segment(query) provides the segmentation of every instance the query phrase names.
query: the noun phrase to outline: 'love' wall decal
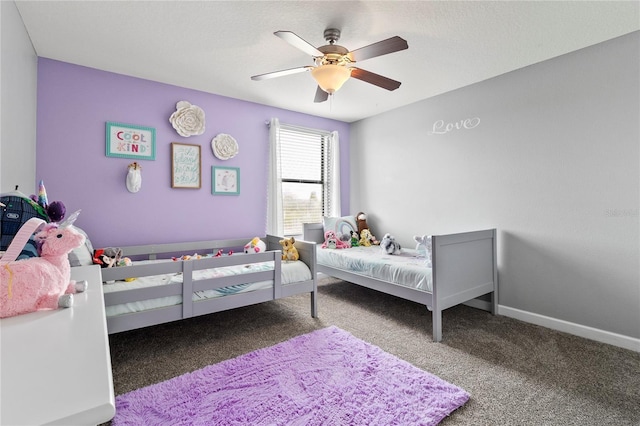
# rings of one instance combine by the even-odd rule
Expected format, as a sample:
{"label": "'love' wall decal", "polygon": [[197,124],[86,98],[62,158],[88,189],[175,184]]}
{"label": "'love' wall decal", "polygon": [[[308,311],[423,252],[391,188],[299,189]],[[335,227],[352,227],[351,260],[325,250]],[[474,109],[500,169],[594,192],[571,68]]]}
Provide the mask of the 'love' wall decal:
{"label": "'love' wall decal", "polygon": [[432,131],[428,132],[429,135],[440,135],[448,133],[454,130],[460,130],[464,129],[468,130],[472,129],[476,127],[480,124],[480,118],[474,117],[460,120],[455,122],[445,123],[444,120],[439,120],[433,123]]}

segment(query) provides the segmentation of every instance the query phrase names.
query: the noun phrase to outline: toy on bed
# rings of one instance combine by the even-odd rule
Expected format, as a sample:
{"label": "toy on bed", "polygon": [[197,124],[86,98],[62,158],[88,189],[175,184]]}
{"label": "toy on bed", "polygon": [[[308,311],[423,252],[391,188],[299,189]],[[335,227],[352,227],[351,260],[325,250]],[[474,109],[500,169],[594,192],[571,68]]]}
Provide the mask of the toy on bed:
{"label": "toy on bed", "polygon": [[202,258],[204,256],[197,254],[199,253],[195,253],[192,255],[184,255],[177,257],[172,257],[171,259],[174,261],[180,261],[197,260]]}
{"label": "toy on bed", "polygon": [[356,222],[358,229],[358,233],[361,233],[363,229],[369,229],[369,227],[366,221],[367,215],[363,212],[359,212],[356,216]]}
{"label": "toy on bed", "polygon": [[364,212],[359,212],[356,216],[356,220],[358,229],[358,233],[361,235],[360,241],[360,245],[363,245],[362,242],[363,240],[362,235],[365,230],[368,234],[366,239],[370,244],[364,244],[366,246],[375,245],[379,245],[380,243],[374,235],[368,225],[366,221],[367,216]]}
{"label": "toy on bed", "polygon": [[106,268],[115,267],[119,265],[122,255],[122,249],[117,247],[106,247],[108,248],[94,250],[93,263],[100,265],[101,268]]}
{"label": "toy on bed", "polygon": [[265,252],[266,250],[266,244],[258,237],[254,237],[253,239],[244,246],[244,253],[258,253]]}
{"label": "toy on bed", "polygon": [[395,238],[388,233],[386,233],[380,243],[380,247],[383,252],[384,253],[392,255],[397,255],[401,254],[401,246],[395,239]]}
{"label": "toy on bed", "polygon": [[360,234],[360,238],[359,243],[360,246],[369,247],[373,245],[378,245],[380,244],[375,237],[371,234],[370,230],[365,228]]}
{"label": "toy on bed", "polygon": [[[106,268],[130,266],[133,264],[129,257],[122,257],[123,250],[118,247],[106,247],[108,248],[94,250],[93,263],[100,265],[101,268]],[[128,277],[123,280],[126,282],[131,282],[136,279],[132,277]]]}
{"label": "toy on bed", "polygon": [[299,253],[294,245],[295,241],[294,236],[289,238],[285,238],[278,241],[282,247],[282,260],[287,261],[297,261],[299,258]]}
{"label": "toy on bed", "polygon": [[[128,257],[121,257],[116,266],[121,267],[130,266],[134,265],[133,264],[132,260]],[[135,280],[137,278],[129,277],[124,279],[125,282],[131,282]]]}
{"label": "toy on bed", "polygon": [[[36,239],[41,245],[40,256],[22,260],[0,259],[0,318],[4,318],[45,309],[56,309],[60,307],[70,307],[73,303],[72,293],[86,291],[87,281],[77,282],[70,279],[70,266],[67,255],[74,249],[84,244],[85,237],[71,225],[77,216],[77,212],[67,221],[60,225],[48,224],[40,231],[36,233]],[[35,221],[44,224],[44,220],[33,218],[27,222]]]}
{"label": "toy on bed", "polygon": [[432,264],[431,260],[432,246],[432,237],[428,235],[421,236],[415,236],[413,237],[416,242],[416,249],[419,258],[425,258],[425,265],[431,268]]}
{"label": "toy on bed", "polygon": [[351,247],[357,247],[360,245],[359,242],[360,238],[359,233],[355,231],[351,231]]}
{"label": "toy on bed", "polygon": [[344,249],[349,247],[346,243],[339,239],[334,231],[329,230],[325,232],[325,240],[320,248],[339,249]]}

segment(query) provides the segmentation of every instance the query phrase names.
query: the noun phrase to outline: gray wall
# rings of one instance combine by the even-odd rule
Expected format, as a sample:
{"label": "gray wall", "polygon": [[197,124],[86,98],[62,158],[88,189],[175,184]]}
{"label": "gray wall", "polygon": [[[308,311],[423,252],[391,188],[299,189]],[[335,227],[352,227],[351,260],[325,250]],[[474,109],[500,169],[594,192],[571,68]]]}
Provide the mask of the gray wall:
{"label": "gray wall", "polygon": [[0,192],[6,192],[14,189],[17,184],[21,191],[28,195],[36,192],[36,109],[37,87],[37,58],[14,1],[0,1],[0,8],[0,89],[1,93],[0,142]]}
{"label": "gray wall", "polygon": [[[640,119],[640,32],[634,33],[364,120],[351,125],[351,204],[353,212],[364,211],[370,214],[369,225],[377,236],[390,231],[402,243],[413,247],[413,235],[448,233],[493,227],[498,228],[500,297],[501,313],[530,319],[542,316],[557,323],[567,322],[632,338],[632,347],[640,336],[639,217],[640,173],[639,169]],[[436,122],[454,123],[469,118],[468,127],[439,135]]]}

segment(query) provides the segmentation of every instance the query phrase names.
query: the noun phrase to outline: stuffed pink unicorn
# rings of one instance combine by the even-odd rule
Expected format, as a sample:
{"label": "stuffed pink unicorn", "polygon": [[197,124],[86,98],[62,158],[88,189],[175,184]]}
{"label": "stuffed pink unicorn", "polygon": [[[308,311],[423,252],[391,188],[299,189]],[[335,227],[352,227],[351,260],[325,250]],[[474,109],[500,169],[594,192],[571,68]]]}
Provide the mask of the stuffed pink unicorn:
{"label": "stuffed pink unicorn", "polygon": [[73,303],[73,293],[86,290],[87,281],[77,282],[70,280],[70,266],[67,255],[71,250],[84,244],[86,238],[71,225],[75,217],[68,221],[59,226],[52,224],[46,224],[43,229],[36,234],[36,238],[42,243],[40,256],[16,261],[4,258],[0,260],[0,319],[44,309],[55,309],[61,307],[70,307]]}

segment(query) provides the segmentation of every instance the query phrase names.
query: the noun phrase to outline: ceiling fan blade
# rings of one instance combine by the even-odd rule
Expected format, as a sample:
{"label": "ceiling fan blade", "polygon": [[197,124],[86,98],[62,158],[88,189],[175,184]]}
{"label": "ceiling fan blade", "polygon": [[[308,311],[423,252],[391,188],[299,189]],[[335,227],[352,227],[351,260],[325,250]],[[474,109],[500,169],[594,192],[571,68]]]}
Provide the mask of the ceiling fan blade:
{"label": "ceiling fan blade", "polygon": [[314,57],[321,57],[325,55],[315,47],[294,33],[290,31],[278,31],[273,34],[279,37],[293,46]]}
{"label": "ceiling fan blade", "polygon": [[354,50],[348,53],[348,58],[353,62],[355,62],[376,57],[406,49],[409,47],[407,41],[398,36],[395,36],[388,39],[366,46]]}
{"label": "ceiling fan blade", "polygon": [[257,81],[289,75],[308,71],[314,67],[311,66],[306,66],[284,70],[278,71],[257,75],[251,77],[251,79]]}
{"label": "ceiling fan blade", "polygon": [[392,91],[398,88],[401,84],[401,82],[361,69],[353,67],[351,69],[351,77],[355,78],[360,80],[377,86],[388,90]]}
{"label": "ceiling fan blade", "polygon": [[316,92],[314,100],[315,103],[319,103],[324,102],[328,99],[329,94],[323,90],[318,85]]}

